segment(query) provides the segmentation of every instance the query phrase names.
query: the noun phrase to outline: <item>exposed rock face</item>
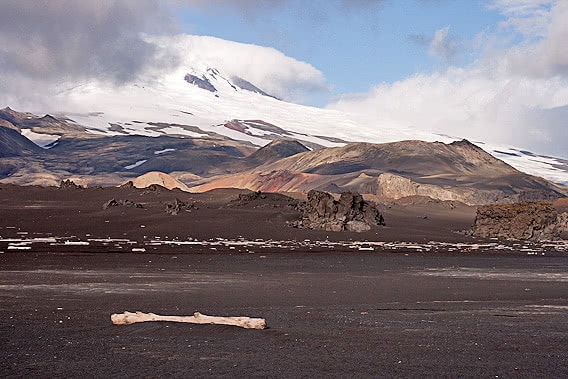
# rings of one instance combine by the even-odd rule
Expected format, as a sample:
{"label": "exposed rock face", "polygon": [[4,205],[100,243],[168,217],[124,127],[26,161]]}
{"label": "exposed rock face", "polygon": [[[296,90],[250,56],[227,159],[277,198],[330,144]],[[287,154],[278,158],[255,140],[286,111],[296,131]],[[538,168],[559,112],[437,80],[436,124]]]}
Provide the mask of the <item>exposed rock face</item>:
{"label": "exposed rock face", "polygon": [[439,186],[424,184],[419,184],[412,180],[407,178],[389,173],[383,173],[378,178],[378,186],[377,195],[388,199],[392,199],[396,200],[404,197],[415,196],[425,196],[441,200],[463,200],[463,196],[460,197],[458,194],[453,191],[445,189]]}
{"label": "exposed rock face", "polygon": [[384,221],[383,217],[375,206],[364,200],[360,194],[356,193],[346,192],[341,194],[340,198],[337,202],[330,193],[314,190],[308,191],[307,201],[304,207],[302,219],[295,226],[312,229],[318,229],[328,231],[346,231],[361,232],[370,230],[372,226],[380,225],[384,225]]}
{"label": "exposed rock face", "polygon": [[[458,201],[470,205],[480,205],[493,204],[497,202],[504,203],[515,203],[523,201],[534,201],[543,200],[543,197],[548,198],[548,195],[538,191],[520,191],[514,194],[509,194],[499,189],[483,188],[475,188],[472,186],[449,186],[419,183],[411,179],[389,173],[383,173],[377,179],[378,187],[375,193],[381,198],[385,200],[396,200],[411,196],[421,196],[444,201]],[[552,194],[549,198],[553,198]]]}
{"label": "exposed rock face", "polygon": [[550,202],[526,202],[522,203],[483,206],[478,208],[477,214],[474,227],[474,235],[481,237],[539,241],[540,240],[550,240],[559,238],[562,233],[566,231],[568,220],[568,213],[565,212],[559,215],[558,213]]}
{"label": "exposed rock face", "polygon": [[188,73],[188,74],[185,75],[184,80],[189,83],[195,85],[200,88],[211,92],[217,92],[217,90],[205,76],[202,76],[201,78],[194,75]]}

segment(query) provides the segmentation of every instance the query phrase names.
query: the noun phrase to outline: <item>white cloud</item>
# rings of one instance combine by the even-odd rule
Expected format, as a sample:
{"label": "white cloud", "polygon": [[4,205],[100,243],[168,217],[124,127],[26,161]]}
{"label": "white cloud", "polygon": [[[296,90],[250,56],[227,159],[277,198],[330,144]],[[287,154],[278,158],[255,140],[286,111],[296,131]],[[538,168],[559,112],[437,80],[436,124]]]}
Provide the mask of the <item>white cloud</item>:
{"label": "white cloud", "polygon": [[[443,71],[418,75],[393,83],[374,86],[368,93],[344,96],[328,107],[349,112],[370,114],[376,118],[378,127],[415,127],[435,132],[489,142],[520,146],[539,152],[568,157],[568,126],[565,121],[568,114],[568,46],[565,42],[568,38],[568,1],[557,2],[532,0],[500,0],[495,3],[512,20],[522,15],[530,25],[530,11],[536,9],[549,9],[546,17],[549,21],[541,38],[534,39],[530,38],[515,46],[496,52],[492,50],[469,67],[451,67]],[[437,46],[446,39],[447,29],[440,29],[431,45]],[[535,14],[535,18],[542,19],[542,14]],[[522,33],[523,29],[514,33]]]}
{"label": "white cloud", "polygon": [[436,31],[433,38],[430,42],[429,51],[431,55],[436,56],[443,58],[449,62],[455,55],[457,53],[458,45],[457,41],[453,39],[448,37],[450,26],[445,27]]}
{"label": "white cloud", "polygon": [[[167,13],[156,0],[115,0],[75,1],[52,0],[48,1],[3,1],[0,8],[0,73],[7,76],[16,75],[32,78],[39,82],[47,80],[61,80],[61,78],[84,78],[95,77],[115,82],[121,82],[129,80],[148,64],[155,64],[153,47],[138,37],[141,31],[160,31],[168,29]],[[149,19],[147,14],[152,14],[153,18]]]}
{"label": "white cloud", "polygon": [[512,72],[517,74],[544,77],[560,75],[565,77],[568,76],[568,44],[566,43],[568,36],[568,1],[559,1],[552,6],[547,17],[549,21],[546,27],[546,31],[544,37],[532,44],[523,44],[513,47],[507,54],[506,58]]}
{"label": "white cloud", "polygon": [[[43,112],[61,104],[53,104],[55,96],[60,92],[88,82],[100,82],[108,86],[117,85],[166,75],[179,69],[205,66],[218,68],[228,74],[240,76],[276,97],[295,102],[303,102],[313,94],[328,91],[324,75],[310,64],[294,59],[273,48],[233,42],[211,37],[186,35],[148,34],[143,31],[171,31],[166,24],[167,17],[162,5],[155,0],[134,1],[106,0],[92,4],[74,3],[65,9],[63,0],[55,0],[36,7],[26,3],[14,2],[0,13],[0,91],[0,107],[9,105],[16,108],[30,111]],[[147,14],[153,11],[158,12],[156,24],[149,28]],[[242,3],[250,8],[253,3],[247,0]]]}
{"label": "white cloud", "polygon": [[498,10],[508,19],[499,25],[503,28],[508,28],[520,33],[530,38],[539,37],[543,37],[546,33],[546,29],[549,22],[549,14],[551,6],[555,3],[555,0],[494,0],[491,8]]}

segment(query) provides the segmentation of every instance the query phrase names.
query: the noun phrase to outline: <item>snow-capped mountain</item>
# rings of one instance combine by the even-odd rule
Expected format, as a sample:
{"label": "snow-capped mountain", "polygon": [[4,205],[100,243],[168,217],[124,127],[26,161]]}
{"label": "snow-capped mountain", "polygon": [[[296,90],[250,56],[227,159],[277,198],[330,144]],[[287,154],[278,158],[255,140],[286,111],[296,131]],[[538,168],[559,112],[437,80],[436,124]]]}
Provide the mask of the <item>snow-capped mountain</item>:
{"label": "snow-capped mountain", "polygon": [[[180,65],[172,71],[142,74],[136,81],[118,85],[111,85],[95,81],[69,86],[62,85],[50,111],[57,119],[48,119],[50,127],[34,127],[35,118],[20,123],[21,133],[46,150],[58,145],[61,137],[80,134],[103,137],[126,137],[130,136],[165,137],[183,140],[226,138],[241,143],[238,147],[243,155],[247,145],[255,149],[281,138],[296,140],[311,149],[343,146],[351,142],[385,143],[406,140],[438,141],[448,143],[461,140],[460,136],[439,135],[411,128],[391,128],[365,116],[289,103],[272,96],[251,82],[201,62],[192,61],[190,65]],[[539,156],[521,148],[493,145],[478,141],[472,141],[486,151],[521,171],[564,185],[568,184],[568,159]],[[164,154],[151,154],[123,164],[122,169],[145,173],[159,157],[162,165],[154,164],[155,169],[185,170],[183,165],[174,163],[178,148],[166,147],[154,149]],[[71,143],[63,137],[60,143]]]}
{"label": "snow-capped mountain", "polygon": [[[288,103],[271,96],[245,79],[228,75],[213,67],[203,65],[199,67],[181,67],[164,75],[142,78],[136,82],[114,87],[92,82],[61,91],[58,103],[66,104],[65,109],[52,110],[64,115],[77,124],[85,127],[89,133],[112,135],[136,135],[156,137],[166,135],[181,137],[196,137],[214,133],[237,140],[246,141],[258,146],[264,146],[276,138],[285,137],[298,140],[312,148],[340,146],[348,142],[367,142],[380,143],[407,140],[416,140],[449,142],[460,140],[460,136],[439,135],[410,128],[394,129],[361,115],[346,114],[335,110],[323,109]],[[527,173],[540,176],[557,183],[568,184],[568,160],[536,155],[517,147],[487,144],[482,141],[472,141],[487,151],[516,168]]]}

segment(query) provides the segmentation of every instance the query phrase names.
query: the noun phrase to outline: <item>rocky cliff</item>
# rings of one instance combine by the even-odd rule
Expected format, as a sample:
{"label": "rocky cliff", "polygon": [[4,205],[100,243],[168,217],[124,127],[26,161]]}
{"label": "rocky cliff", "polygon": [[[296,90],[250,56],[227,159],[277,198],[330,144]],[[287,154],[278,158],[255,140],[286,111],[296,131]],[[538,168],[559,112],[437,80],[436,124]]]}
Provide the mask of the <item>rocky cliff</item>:
{"label": "rocky cliff", "polygon": [[551,240],[560,238],[565,234],[568,229],[568,213],[564,212],[559,214],[550,202],[529,202],[510,204],[491,205],[479,207],[477,213],[474,228],[474,235],[486,238],[495,238],[538,241],[545,240]]}

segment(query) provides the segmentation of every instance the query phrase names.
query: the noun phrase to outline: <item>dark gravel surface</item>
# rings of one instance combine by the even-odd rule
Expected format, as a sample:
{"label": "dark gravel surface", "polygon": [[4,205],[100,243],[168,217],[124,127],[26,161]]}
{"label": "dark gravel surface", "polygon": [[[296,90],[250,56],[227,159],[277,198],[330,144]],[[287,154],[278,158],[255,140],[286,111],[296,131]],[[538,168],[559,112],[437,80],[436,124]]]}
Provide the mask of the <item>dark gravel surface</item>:
{"label": "dark gravel surface", "polygon": [[[152,191],[122,188],[63,189],[1,185],[0,190],[0,377],[55,378],[157,377],[308,378],[321,377],[357,378],[374,377],[476,377],[568,378],[568,256],[565,251],[542,248],[536,252],[519,243],[510,251],[474,250],[467,247],[418,253],[406,246],[394,252],[352,250],[349,241],[405,241],[411,243],[448,242],[472,244],[484,242],[457,231],[471,228],[476,209],[453,203],[427,202],[381,206],[387,225],[362,234],[291,229],[285,222],[299,218],[298,211],[276,197],[244,204],[234,202],[242,191],[224,190],[197,195],[165,190]],[[270,329],[259,331],[226,326],[156,323],[113,326],[109,315],[127,310],[170,315],[192,315],[196,310],[208,315],[264,317]],[[298,242],[295,248],[267,247],[214,247],[210,245],[154,245],[151,240],[215,240],[219,238],[273,241],[346,241],[346,245],[307,247]],[[175,217],[166,213],[167,204],[178,199],[193,206]],[[140,203],[143,207],[125,206],[102,209],[110,199]],[[108,242],[90,241],[111,238]]]}
{"label": "dark gravel surface", "polygon": [[[568,370],[568,257],[485,254],[475,255],[330,252],[326,253],[211,254],[173,254],[6,252],[0,255],[0,374],[4,377],[191,377],[280,377],[284,378],[317,377],[384,377],[567,378]],[[195,311],[213,315],[265,317],[270,329],[259,331],[227,326],[156,323],[113,326],[109,315],[127,310],[151,312],[167,315],[190,315]]]}

